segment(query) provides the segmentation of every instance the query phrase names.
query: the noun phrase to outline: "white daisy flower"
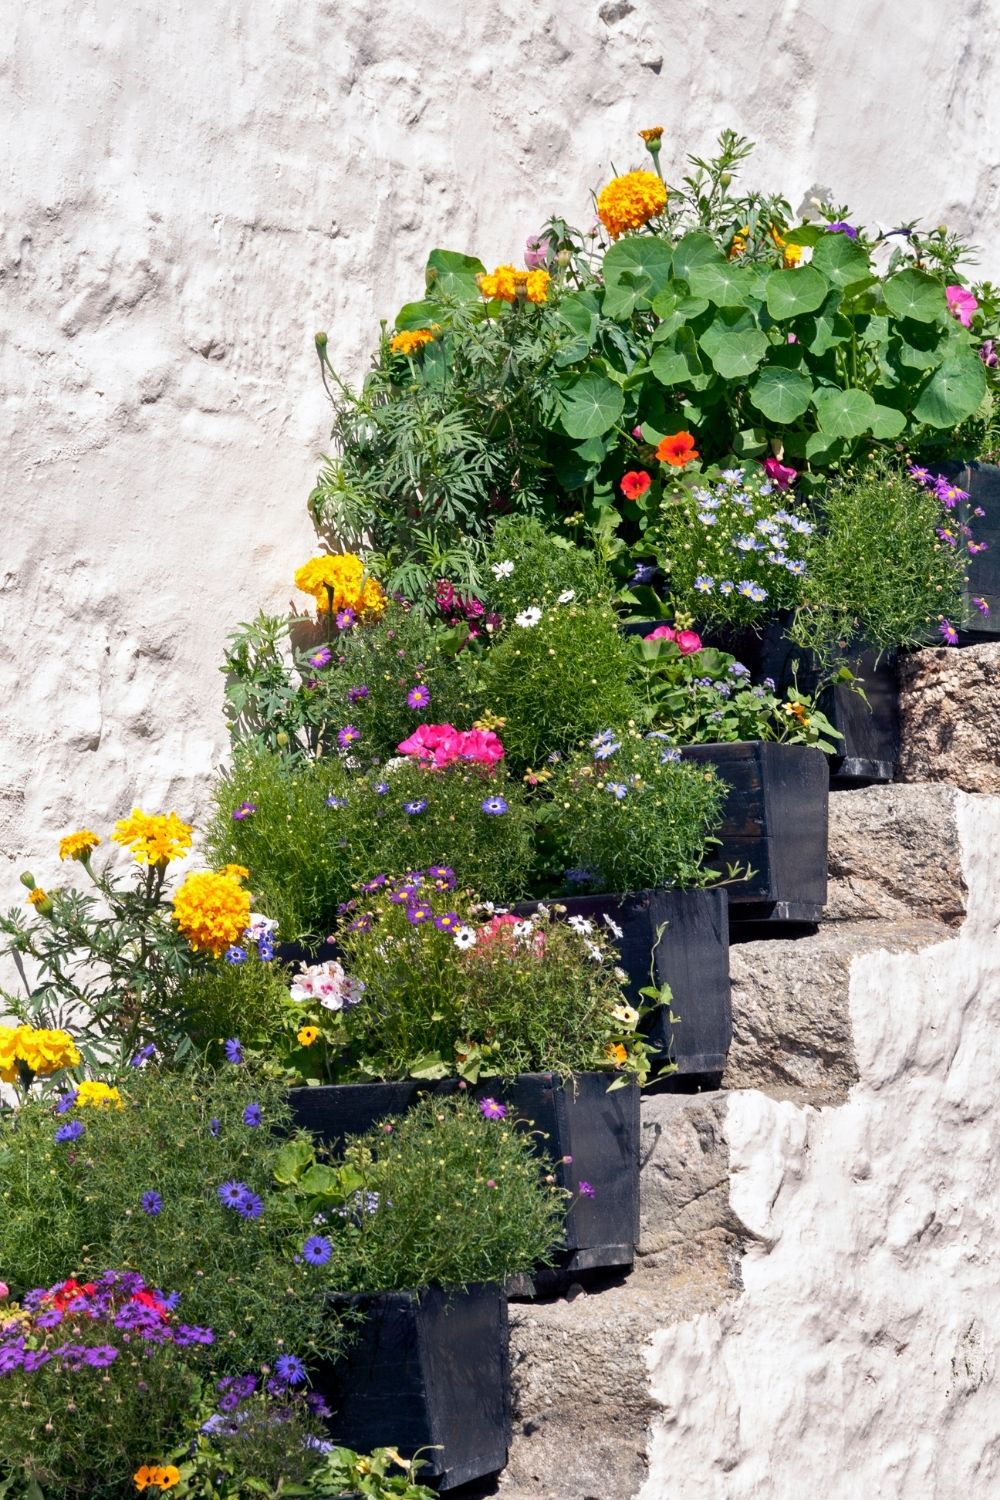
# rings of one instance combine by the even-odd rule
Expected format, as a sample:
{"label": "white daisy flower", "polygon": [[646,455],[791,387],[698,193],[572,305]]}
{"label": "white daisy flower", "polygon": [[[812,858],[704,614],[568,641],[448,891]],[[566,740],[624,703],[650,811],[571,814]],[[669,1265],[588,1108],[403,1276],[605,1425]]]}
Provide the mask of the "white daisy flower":
{"label": "white daisy flower", "polygon": [[514,924],[512,930],[514,938],[518,940],[524,940],[530,937],[534,930],[534,924],[530,919],[525,919]]}
{"label": "white daisy flower", "polygon": [[604,961],[605,956],[603,952],[597,945],[588,942],[586,945],[589,956],[596,962],[600,963]]}
{"label": "white daisy flower", "polygon": [[567,604],[571,602],[575,599],[575,590],[569,589],[560,594],[558,598],[558,604]]}
{"label": "white daisy flower", "polygon": [[568,925],[575,931],[583,935],[589,935],[593,930],[593,924],[590,920],[578,915],[574,915],[568,918]]}
{"label": "white daisy flower", "polygon": [[475,931],[470,927],[464,926],[457,929],[453,935],[453,943],[461,950],[466,950],[475,945],[477,940]]}
{"label": "white daisy flower", "polygon": [[634,1030],[639,1020],[639,1012],[625,1002],[612,1008],[610,1015],[629,1030]]}
{"label": "white daisy flower", "polygon": [[542,612],[540,608],[535,605],[515,615],[515,624],[522,628],[532,628],[538,624],[542,616]]}
{"label": "white daisy flower", "polygon": [[621,939],[623,935],[623,930],[611,917],[608,913],[603,913],[603,921],[616,939]]}
{"label": "white daisy flower", "polygon": [[505,560],[492,565],[491,570],[497,579],[505,578],[511,576],[514,570],[514,562],[509,560]]}

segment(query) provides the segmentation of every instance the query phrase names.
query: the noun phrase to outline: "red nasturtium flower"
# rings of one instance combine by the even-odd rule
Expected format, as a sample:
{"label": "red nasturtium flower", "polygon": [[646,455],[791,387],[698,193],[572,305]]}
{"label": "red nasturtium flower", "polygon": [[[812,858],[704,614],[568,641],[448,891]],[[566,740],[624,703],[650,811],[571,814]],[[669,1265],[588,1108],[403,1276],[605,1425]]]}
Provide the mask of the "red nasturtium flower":
{"label": "red nasturtium flower", "polygon": [[665,437],[656,448],[656,459],[675,467],[682,467],[693,460],[697,460],[700,456],[695,447],[695,440],[690,433],[684,431]]}
{"label": "red nasturtium flower", "polygon": [[648,490],[651,484],[651,476],[644,471],[630,471],[625,474],[620,482],[620,487],[627,500],[636,501]]}

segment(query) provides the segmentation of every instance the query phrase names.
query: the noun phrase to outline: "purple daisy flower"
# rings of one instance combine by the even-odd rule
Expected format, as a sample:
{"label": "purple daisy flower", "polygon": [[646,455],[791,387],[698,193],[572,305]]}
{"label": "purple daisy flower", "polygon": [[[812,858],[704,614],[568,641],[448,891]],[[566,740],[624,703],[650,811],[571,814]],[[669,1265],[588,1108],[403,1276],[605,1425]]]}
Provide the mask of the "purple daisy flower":
{"label": "purple daisy flower", "polygon": [[118,1356],[118,1350],[110,1345],[98,1345],[87,1350],[82,1357],[85,1364],[94,1368],[105,1368],[111,1365]]}
{"label": "purple daisy flower", "polygon": [[216,1139],[219,1135],[221,1130],[221,1121],[217,1118],[212,1118],[209,1123],[209,1132],[212,1137]]}
{"label": "purple daisy flower", "polygon": [[316,1235],[308,1238],[302,1248],[302,1256],[309,1264],[320,1266],[324,1265],[330,1260],[332,1253],[332,1246],[328,1237]]}
{"label": "purple daisy flower", "polygon": [[593,1186],[587,1180],[581,1180],[578,1185],[578,1191],[581,1197],[592,1199],[596,1196]]}
{"label": "purple daisy flower", "polygon": [[226,962],[232,965],[239,965],[245,962],[247,958],[247,953],[245,949],[237,945],[231,945],[225,952],[224,956]]}
{"label": "purple daisy flower", "polygon": [[262,1114],[261,1107],[256,1102],[250,1102],[243,1111],[243,1121],[246,1126],[253,1128],[260,1126],[262,1119]]}
{"label": "purple daisy flower", "polygon": [[247,1185],[239,1181],[231,1180],[219,1186],[216,1193],[224,1207],[235,1209],[241,1204],[249,1193]]}
{"label": "purple daisy flower", "polygon": [[973,596],[972,601],[973,604],[983,617],[989,617],[990,613],[990,606],[984,598],[977,596]]}
{"label": "purple daisy flower", "polygon": [[428,804],[426,797],[414,801],[403,803],[403,809],[407,814],[413,816],[421,814],[426,808]]}
{"label": "purple daisy flower", "polygon": [[342,749],[347,749],[349,746],[360,738],[360,730],[354,725],[348,724],[338,731],[337,739],[339,744]]}
{"label": "purple daisy flower", "polygon": [[332,652],[329,646],[325,645],[308,657],[309,664],[318,669],[326,667],[332,659]]}
{"label": "purple daisy flower", "polygon": [[77,1119],[58,1128],[54,1137],[56,1143],[62,1143],[74,1141],[80,1138],[85,1131],[85,1125]]}
{"label": "purple daisy flower", "polygon": [[508,804],[504,798],[500,796],[494,796],[484,799],[481,803],[481,808],[484,813],[493,816],[498,816],[504,814],[508,809]]}
{"label": "purple daisy flower", "polygon": [[257,805],[245,800],[232,812],[232,819],[236,821],[243,821],[252,816],[257,810]]}
{"label": "purple daisy flower", "polygon": [[226,1040],[224,1047],[226,1058],[228,1062],[234,1065],[242,1064],[244,1060],[244,1055],[241,1042],[238,1038],[232,1038]]}
{"label": "purple daisy flower", "polygon": [[406,918],[412,925],[420,925],[431,919],[433,915],[432,907],[424,903],[416,902],[409,906],[406,912]]}
{"label": "purple daisy flower", "polygon": [[449,912],[440,915],[434,918],[434,924],[437,930],[448,933],[454,931],[460,924],[460,919],[457,913]]}
{"label": "purple daisy flower", "polygon": [[56,1105],[56,1113],[62,1115],[68,1112],[76,1103],[78,1097],[78,1093],[75,1089],[58,1097]]}
{"label": "purple daisy flower", "polygon": [[364,883],[360,886],[360,890],[364,893],[371,893],[382,887],[387,882],[387,876],[383,873],[375,876],[370,880]]}
{"label": "purple daisy flower", "polygon": [[366,699],[369,695],[369,688],[365,683],[357,686],[349,688],[347,695],[348,702],[353,703]]}
{"label": "purple daisy flower", "polygon": [[490,1120],[502,1120],[507,1116],[507,1107],[490,1096],[479,1101],[479,1109],[484,1118]]}
{"label": "purple daisy flower", "polygon": [[148,1215],[154,1217],[158,1215],[161,1211],[163,1206],[163,1200],[160,1194],[153,1189],[144,1193],[140,1200],[142,1210]]}
{"label": "purple daisy flower", "polygon": [[280,1355],[275,1362],[276,1372],[280,1379],[288,1384],[298,1384],[304,1382],[306,1377],[305,1367],[302,1362],[296,1355]]}
{"label": "purple daisy flower", "polygon": [[263,1202],[260,1197],[247,1190],[244,1194],[239,1204],[236,1205],[236,1210],[243,1219],[252,1220],[259,1218],[263,1212]]}
{"label": "purple daisy flower", "polygon": [[373,789],[376,795],[382,796],[389,792],[389,784],[383,781],[374,784]]}
{"label": "purple daisy flower", "polygon": [[326,806],[338,810],[345,808],[348,804],[347,799],[332,794],[326,798]]}
{"label": "purple daisy flower", "polygon": [[406,699],[407,705],[412,709],[421,709],[429,706],[431,694],[425,684],[417,684],[408,693]]}
{"label": "purple daisy flower", "polygon": [[950,646],[958,646],[958,635],[951,623],[946,619],[942,619],[939,625],[938,629],[946,644]]}
{"label": "purple daisy flower", "polygon": [[354,609],[347,607],[336,613],[335,618],[336,627],[340,630],[349,630],[354,624],[356,620],[356,615]]}

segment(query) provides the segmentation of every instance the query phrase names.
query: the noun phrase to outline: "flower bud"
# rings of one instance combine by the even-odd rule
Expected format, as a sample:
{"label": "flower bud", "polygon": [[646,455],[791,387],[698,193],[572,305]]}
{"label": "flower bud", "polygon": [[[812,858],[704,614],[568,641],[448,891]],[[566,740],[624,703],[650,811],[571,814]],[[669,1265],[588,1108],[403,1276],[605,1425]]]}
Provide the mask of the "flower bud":
{"label": "flower bud", "polygon": [[279,731],[276,736],[276,742],[279,748],[286,748],[289,742],[289,737],[286,731]]}
{"label": "flower bud", "polygon": [[324,353],[327,347],[328,339],[327,335],[325,331],[318,331],[314,337],[317,350],[320,354]]}
{"label": "flower bud", "polygon": [[35,889],[36,883],[33,876],[30,872],[26,871],[20,875],[20,882],[29,890]]}
{"label": "flower bud", "polygon": [[556,256],[556,262],[560,267],[565,268],[569,266],[572,258],[570,249],[561,249]]}
{"label": "flower bud", "polygon": [[729,171],[721,173],[719,180],[720,184],[724,189],[728,189],[732,182],[732,175]]}

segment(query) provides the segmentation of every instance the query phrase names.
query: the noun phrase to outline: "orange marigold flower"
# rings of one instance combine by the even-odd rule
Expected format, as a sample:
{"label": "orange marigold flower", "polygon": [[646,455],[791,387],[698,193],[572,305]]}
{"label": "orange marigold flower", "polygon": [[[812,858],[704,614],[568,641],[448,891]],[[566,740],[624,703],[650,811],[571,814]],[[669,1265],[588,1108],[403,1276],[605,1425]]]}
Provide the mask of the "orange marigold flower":
{"label": "orange marigold flower", "polygon": [[225,864],[217,873],[234,878],[238,880],[245,880],[249,878],[250,873],[247,867],[237,864]]}
{"label": "orange marigold flower", "polygon": [[428,344],[433,341],[433,335],[429,330],[423,329],[398,332],[390,341],[390,351],[394,354],[402,354],[406,356],[411,356],[417,353]]}
{"label": "orange marigold flower", "polygon": [[658,142],[661,138],[663,133],[664,127],[661,125],[640,130],[638,133],[641,139],[648,145],[653,142]]}
{"label": "orange marigold flower", "polygon": [[528,272],[525,285],[525,293],[528,301],[534,304],[541,304],[547,302],[548,290],[551,279],[550,274],[542,268]]}
{"label": "orange marigold flower", "polygon": [[664,208],[667,201],[667,189],[657,173],[639,170],[615,178],[602,189],[597,198],[597,215],[612,238],[616,239],[629,230],[639,229]]}
{"label": "orange marigold flower", "polygon": [[666,437],[661,441],[656,450],[657,459],[674,467],[683,467],[688,463],[698,459],[700,455],[695,446],[695,439],[690,433],[682,431]]}
{"label": "orange marigold flower", "polygon": [[172,918],[194,951],[208,951],[218,958],[235,942],[250,924],[250,896],[235,876],[214,872],[197,872],[189,875],[174,893]]}
{"label": "orange marigold flower", "polygon": [[745,225],[738,231],[734,233],[731,242],[728,252],[728,259],[735,259],[745,254],[748,245],[749,225]]}
{"label": "orange marigold flower", "polygon": [[620,482],[620,487],[627,500],[636,501],[651,487],[651,477],[645,470],[640,471],[630,471],[625,474]]}

